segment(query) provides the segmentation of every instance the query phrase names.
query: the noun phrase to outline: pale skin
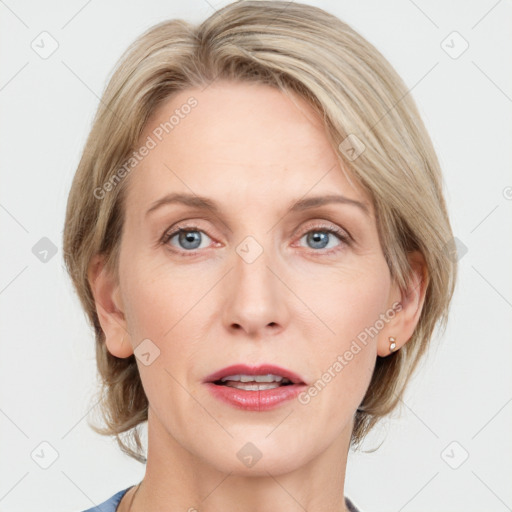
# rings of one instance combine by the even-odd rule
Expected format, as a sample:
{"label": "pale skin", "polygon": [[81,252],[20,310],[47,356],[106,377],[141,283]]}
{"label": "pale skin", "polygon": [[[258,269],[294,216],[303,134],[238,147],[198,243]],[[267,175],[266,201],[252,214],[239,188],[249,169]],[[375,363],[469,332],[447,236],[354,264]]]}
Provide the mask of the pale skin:
{"label": "pale skin", "polygon": [[[377,356],[389,356],[389,336],[395,336],[398,350],[410,339],[417,324],[425,298],[426,268],[421,253],[410,253],[414,275],[410,289],[402,292],[391,278],[379,240],[373,206],[366,195],[347,180],[318,117],[305,101],[295,96],[295,101],[269,86],[218,81],[205,89],[188,89],[165,101],[148,121],[141,142],[192,95],[199,103],[144,159],[131,174],[119,264],[119,284],[102,270],[102,258],[91,261],[89,276],[108,350],[119,358],[129,357],[143,339],[150,339],[161,353],[148,367],[136,360],[148,401],[148,458],[145,477],[130,508],[134,487],[124,497],[117,511],[180,510],[266,512],[278,507],[283,512],[347,511],[343,497],[346,466],[354,415],[368,388]],[[304,405],[294,399],[269,412],[244,411],[219,401],[205,389],[203,378],[228,365],[272,363],[299,373],[307,383],[314,383],[348,349],[352,340],[398,302],[403,306],[314,399]],[[207,197],[218,204],[219,213],[178,204],[165,205],[146,216],[146,211],[161,197],[173,191]],[[333,203],[298,212],[288,212],[288,208],[303,198],[336,194],[365,204],[369,213],[351,203]],[[248,264],[235,249],[249,235],[264,249],[256,260]],[[245,467],[236,454],[249,441],[263,454],[254,467]],[[177,235],[164,243],[163,236],[178,225],[194,232],[198,241],[194,246]],[[337,229],[353,238],[346,243],[324,229]],[[315,233],[324,246],[310,237]]]}

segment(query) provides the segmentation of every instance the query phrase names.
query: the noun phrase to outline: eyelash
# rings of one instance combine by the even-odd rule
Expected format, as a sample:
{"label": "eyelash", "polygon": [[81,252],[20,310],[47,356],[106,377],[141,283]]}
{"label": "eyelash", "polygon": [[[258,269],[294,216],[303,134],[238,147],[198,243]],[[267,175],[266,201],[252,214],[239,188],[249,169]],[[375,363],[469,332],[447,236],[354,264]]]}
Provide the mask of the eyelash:
{"label": "eyelash", "polygon": [[[351,236],[344,231],[338,228],[328,225],[315,225],[313,226],[308,226],[307,230],[300,235],[299,240],[311,232],[323,232],[335,235],[344,245],[351,246]],[[181,232],[200,232],[206,234],[209,238],[213,238],[208,233],[194,225],[180,225],[175,228],[171,232],[167,231],[162,238],[161,243],[166,246],[172,238]],[[338,247],[325,250],[323,249],[316,250],[312,249],[309,252],[315,255],[329,255],[337,252],[343,248],[342,246],[336,246]],[[169,250],[187,256],[194,256],[204,249],[198,249],[194,251],[186,251],[177,249],[173,247]]]}

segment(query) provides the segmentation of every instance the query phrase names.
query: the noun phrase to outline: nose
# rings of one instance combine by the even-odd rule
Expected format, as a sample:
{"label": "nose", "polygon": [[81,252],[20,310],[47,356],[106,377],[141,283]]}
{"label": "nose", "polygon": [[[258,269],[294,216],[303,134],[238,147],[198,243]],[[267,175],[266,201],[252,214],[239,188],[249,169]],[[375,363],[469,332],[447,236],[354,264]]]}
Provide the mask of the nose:
{"label": "nose", "polygon": [[289,318],[288,307],[286,302],[287,288],[279,276],[279,271],[275,258],[270,258],[268,252],[264,251],[253,261],[246,259],[238,253],[234,253],[234,268],[229,274],[229,283],[225,290],[227,295],[223,315],[223,319],[227,328],[232,331],[241,330],[247,335],[256,338],[261,338],[276,334],[285,328]]}

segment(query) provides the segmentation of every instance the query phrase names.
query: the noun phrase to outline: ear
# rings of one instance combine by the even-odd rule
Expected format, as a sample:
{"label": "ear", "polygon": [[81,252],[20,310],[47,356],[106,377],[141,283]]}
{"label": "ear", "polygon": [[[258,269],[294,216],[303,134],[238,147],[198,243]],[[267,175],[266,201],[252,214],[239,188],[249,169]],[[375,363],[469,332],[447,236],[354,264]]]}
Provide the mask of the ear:
{"label": "ear", "polygon": [[115,277],[106,272],[105,265],[105,258],[101,255],[95,255],[90,264],[88,270],[88,278],[94,298],[98,317],[104,334],[107,347],[110,353],[115,356],[121,358],[129,357],[133,353],[133,349],[129,335],[127,331],[126,321],[121,297],[119,284],[115,282]]}
{"label": "ear", "polygon": [[395,338],[396,347],[394,351],[398,350],[410,340],[418,323],[423,307],[429,279],[427,266],[423,254],[418,250],[408,253],[408,259],[411,266],[412,272],[409,284],[406,290],[401,290],[395,285],[390,296],[390,302],[389,307],[391,308],[393,303],[399,302],[400,306],[395,309],[396,313],[379,334],[377,354],[382,357],[388,356],[391,353],[389,337]]}

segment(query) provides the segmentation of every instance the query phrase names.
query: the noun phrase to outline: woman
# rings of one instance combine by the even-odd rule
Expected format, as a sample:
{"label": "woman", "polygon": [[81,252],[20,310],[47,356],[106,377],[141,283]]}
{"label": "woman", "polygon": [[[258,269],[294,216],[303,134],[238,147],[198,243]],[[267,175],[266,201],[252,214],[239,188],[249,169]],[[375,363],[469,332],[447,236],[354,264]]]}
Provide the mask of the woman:
{"label": "woman", "polygon": [[[106,88],[69,194],[64,235],[65,263],[96,335],[97,362],[101,378],[105,428],[92,427],[101,434],[115,435],[122,450],[147,465],[143,482],[118,492],[100,506],[102,511],[137,512],[151,510],[259,510],[358,511],[344,491],[348,449],[357,447],[376,423],[395,408],[437,325],[445,326],[455,283],[456,263],[450,252],[452,235],[442,190],[442,177],[433,146],[406,86],[383,56],[347,24],[318,8],[295,2],[247,1],[226,5],[197,27],[180,20],[166,21],[145,32],[126,52]],[[148,421],[147,458],[143,453],[138,427]],[[131,442],[120,439],[127,432]]]}

